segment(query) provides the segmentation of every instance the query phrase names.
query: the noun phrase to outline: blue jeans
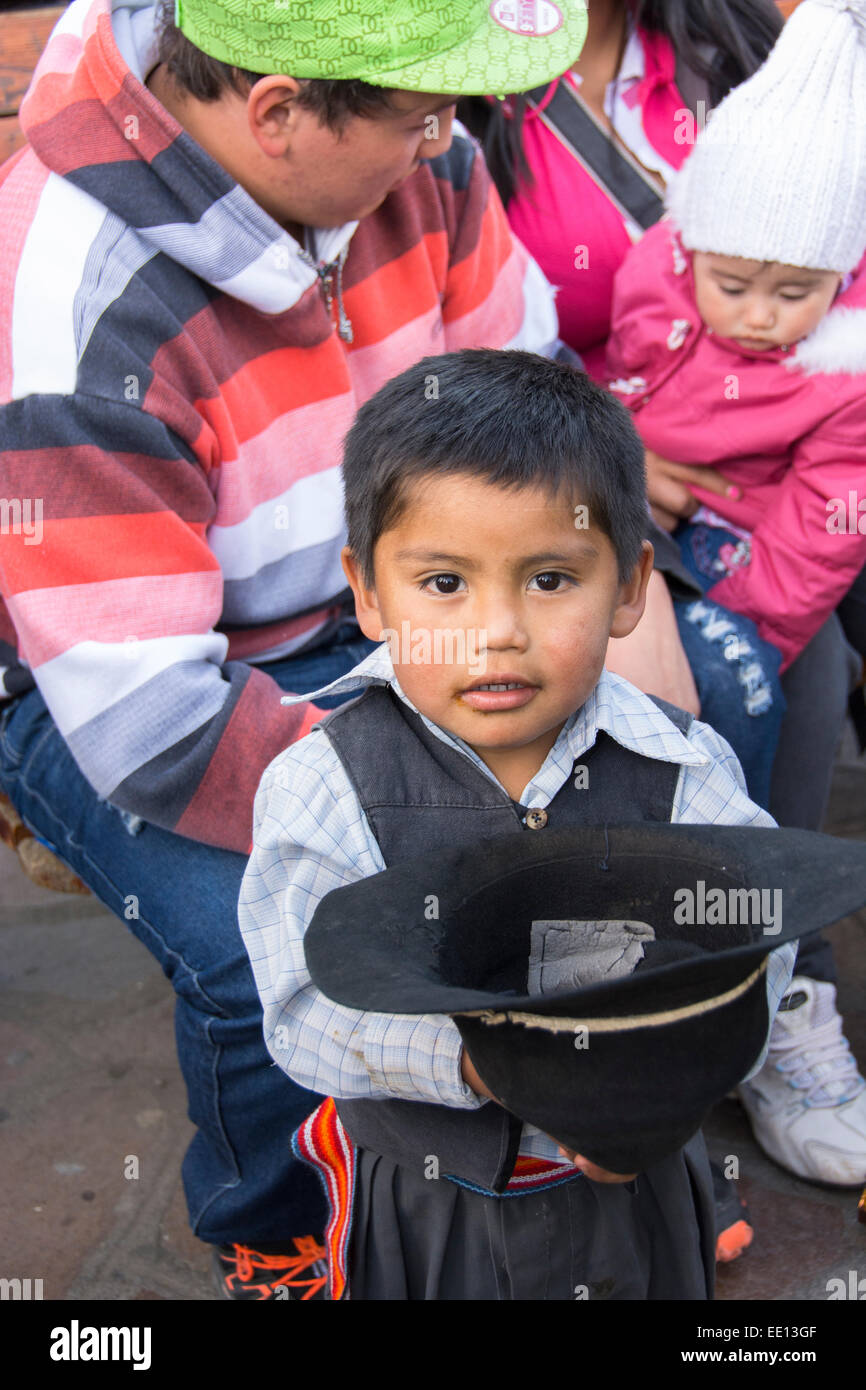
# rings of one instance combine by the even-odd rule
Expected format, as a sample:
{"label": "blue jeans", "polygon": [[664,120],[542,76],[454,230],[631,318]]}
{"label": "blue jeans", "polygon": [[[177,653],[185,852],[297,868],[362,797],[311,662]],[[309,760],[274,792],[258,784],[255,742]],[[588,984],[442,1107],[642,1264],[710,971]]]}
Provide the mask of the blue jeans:
{"label": "blue jeans", "polygon": [[[701,703],[701,719],[717,730],[730,744],[741,763],[750,797],[765,809],[769,809],[772,769],[786,704],[779,678],[780,651],[761,638],[752,620],[703,599],[675,599],[674,604],[680,637],[693,674]],[[722,529],[682,523],[675,533],[684,563],[704,592],[725,576],[724,561],[739,544],[737,536]]]}
{"label": "blue jeans", "polygon": [[[0,783],[29,827],[45,840],[155,956],[176,991],[176,1039],[180,1064],[187,1086],[190,1117],[198,1128],[183,1162],[183,1177],[192,1230],[205,1242],[287,1246],[291,1236],[322,1232],[327,1215],[318,1177],[290,1153],[290,1134],[319,1103],[320,1097],[295,1085],[272,1061],[263,1043],[261,1007],[237,922],[237,904],[246,856],[193,841],[121,813],[99,798],[79,770],[38,693],[34,689],[0,711]],[[306,693],[350,670],[376,645],[361,637],[355,622],[346,622],[323,649],[263,667],[286,692]],[[352,694],[320,702],[332,707]]]}

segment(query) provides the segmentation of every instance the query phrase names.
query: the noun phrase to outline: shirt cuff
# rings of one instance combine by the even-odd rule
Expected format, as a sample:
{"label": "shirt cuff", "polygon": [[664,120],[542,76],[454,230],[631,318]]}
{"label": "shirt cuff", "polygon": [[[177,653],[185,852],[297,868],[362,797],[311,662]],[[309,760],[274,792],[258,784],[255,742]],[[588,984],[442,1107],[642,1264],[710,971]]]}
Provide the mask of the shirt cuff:
{"label": "shirt cuff", "polygon": [[406,1016],[374,1015],[369,1018],[365,1031],[365,1063],[371,1081],[378,1091],[397,1098],[427,1101],[461,1109],[478,1109],[487,1099],[479,1096],[466,1084],[461,1075],[462,1039],[456,1024],[446,1015],[427,1015],[416,1018]]}

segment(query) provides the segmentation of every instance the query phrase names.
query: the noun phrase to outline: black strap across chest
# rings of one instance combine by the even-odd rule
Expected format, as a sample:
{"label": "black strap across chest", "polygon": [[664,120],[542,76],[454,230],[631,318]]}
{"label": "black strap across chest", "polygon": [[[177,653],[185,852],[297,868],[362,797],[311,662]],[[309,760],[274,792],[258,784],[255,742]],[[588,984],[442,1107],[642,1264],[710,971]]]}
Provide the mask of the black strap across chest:
{"label": "black strap across chest", "polygon": [[656,223],[664,213],[663,199],[656,184],[631,155],[614,141],[571,85],[561,79],[550,101],[541,109],[548,87],[539,87],[527,94],[527,103],[620,211],[645,230]]}

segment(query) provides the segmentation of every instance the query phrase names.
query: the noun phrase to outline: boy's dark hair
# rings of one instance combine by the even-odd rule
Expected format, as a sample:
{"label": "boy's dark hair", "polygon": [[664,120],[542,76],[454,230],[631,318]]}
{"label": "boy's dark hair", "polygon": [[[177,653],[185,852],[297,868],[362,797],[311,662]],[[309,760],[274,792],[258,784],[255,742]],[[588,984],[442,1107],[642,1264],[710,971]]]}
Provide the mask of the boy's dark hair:
{"label": "boy's dark hair", "polygon": [[563,492],[588,508],[590,519],[609,537],[616,552],[621,583],[629,578],[639,558],[647,524],[644,448],[624,406],[573,368],[529,352],[513,350],[471,349],[425,358],[384,385],[360,410],[345,440],[343,466],[348,543],[368,584],[373,583],[373,553],[378,537],[397,522],[405,507],[409,484],[427,475],[470,474],[502,487],[542,486],[554,494]]}
{"label": "boy's dark hair", "polygon": [[[259,78],[271,74],[254,72],[236,67],[211,57],[192,44],[174,23],[174,0],[160,0],[156,23],[158,60],[165,65],[175,84],[180,90],[203,102],[216,101],[229,89],[244,97]],[[354,116],[368,116],[390,108],[390,90],[358,80],[298,79],[302,85],[297,100],[300,106],[315,113],[320,121],[338,134],[344,129],[348,119]]]}

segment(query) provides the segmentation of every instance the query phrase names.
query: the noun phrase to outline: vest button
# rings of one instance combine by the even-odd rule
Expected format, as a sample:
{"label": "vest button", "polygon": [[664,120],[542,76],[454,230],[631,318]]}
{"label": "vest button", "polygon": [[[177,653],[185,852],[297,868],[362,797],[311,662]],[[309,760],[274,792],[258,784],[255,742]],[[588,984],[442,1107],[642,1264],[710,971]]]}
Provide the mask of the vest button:
{"label": "vest button", "polygon": [[543,828],[547,825],[548,817],[546,810],[539,808],[529,810],[525,818],[526,826],[530,829],[538,829]]}

